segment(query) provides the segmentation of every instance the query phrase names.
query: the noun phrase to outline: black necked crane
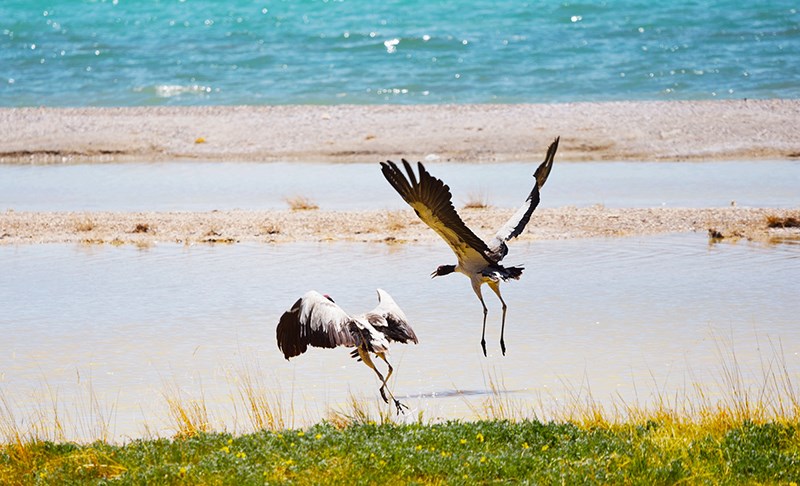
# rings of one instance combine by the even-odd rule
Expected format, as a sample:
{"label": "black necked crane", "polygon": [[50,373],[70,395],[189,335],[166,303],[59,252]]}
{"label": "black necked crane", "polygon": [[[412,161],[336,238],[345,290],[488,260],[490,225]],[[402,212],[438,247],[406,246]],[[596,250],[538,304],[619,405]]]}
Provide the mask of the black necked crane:
{"label": "black necked crane", "polygon": [[520,278],[524,268],[520,266],[504,266],[500,263],[508,252],[507,241],[521,234],[540,200],[540,191],[550,173],[559,142],[557,137],[549,146],[544,160],[534,172],[535,183],[525,202],[497,232],[488,244],[467,227],[454,208],[449,186],[429,173],[421,162],[417,163],[419,175],[417,179],[410,163],[402,159],[408,179],[394,161],[381,162],[382,173],[391,185],[414,210],[419,218],[444,239],[456,255],[458,263],[454,265],[441,265],[431,274],[432,278],[456,272],[466,275],[471,281],[472,288],[479,299],[484,312],[481,345],[486,357],[485,330],[488,311],[481,293],[481,287],[485,282],[498,297],[502,304],[502,318],[500,344],[503,355],[505,355],[504,330],[507,306],[500,293],[500,282]]}
{"label": "black necked crane", "polygon": [[[309,346],[324,348],[334,348],[340,346],[355,347],[350,356],[364,362],[377,374],[381,382],[380,393],[385,402],[389,403],[385,391],[389,393],[399,414],[405,405],[396,400],[386,384],[394,371],[386,356],[391,341],[405,343],[412,342],[416,344],[418,340],[404,313],[389,294],[381,289],[377,289],[379,304],[372,311],[359,315],[349,315],[328,296],[312,290],[305,294],[287,311],[281,317],[276,330],[277,344],[287,360],[305,352]],[[388,364],[388,372],[385,378],[378,370],[370,357],[371,352]]]}

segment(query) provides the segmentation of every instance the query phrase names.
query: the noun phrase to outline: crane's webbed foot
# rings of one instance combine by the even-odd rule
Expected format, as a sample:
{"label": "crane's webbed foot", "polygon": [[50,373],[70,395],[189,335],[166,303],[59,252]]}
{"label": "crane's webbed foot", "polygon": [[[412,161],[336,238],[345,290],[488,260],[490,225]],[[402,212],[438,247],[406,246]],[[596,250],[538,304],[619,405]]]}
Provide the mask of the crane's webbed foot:
{"label": "crane's webbed foot", "polygon": [[403,414],[406,412],[402,409],[408,409],[408,406],[407,406],[396,399],[394,399],[394,402],[397,410],[397,414]]}

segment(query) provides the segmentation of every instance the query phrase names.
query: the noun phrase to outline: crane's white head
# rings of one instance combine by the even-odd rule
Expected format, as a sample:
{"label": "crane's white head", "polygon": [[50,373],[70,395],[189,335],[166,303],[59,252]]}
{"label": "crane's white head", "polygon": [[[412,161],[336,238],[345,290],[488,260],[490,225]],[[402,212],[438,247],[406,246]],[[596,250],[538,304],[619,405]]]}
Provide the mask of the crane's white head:
{"label": "crane's white head", "polygon": [[454,272],[455,270],[455,265],[441,265],[437,267],[437,268],[431,275],[432,278],[439,276],[447,275]]}

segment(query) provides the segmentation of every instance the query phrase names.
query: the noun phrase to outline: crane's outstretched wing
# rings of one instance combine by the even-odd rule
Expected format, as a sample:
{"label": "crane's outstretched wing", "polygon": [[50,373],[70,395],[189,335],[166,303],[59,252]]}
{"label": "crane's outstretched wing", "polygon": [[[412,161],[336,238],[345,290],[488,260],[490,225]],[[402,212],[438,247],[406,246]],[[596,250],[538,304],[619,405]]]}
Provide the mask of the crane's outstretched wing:
{"label": "crane's outstretched wing", "polygon": [[509,252],[505,242],[520,235],[528,223],[532,214],[540,201],[540,191],[549,176],[557,149],[560,137],[557,137],[548,148],[545,159],[539,166],[535,172],[534,176],[536,181],[532,190],[525,202],[497,232],[492,240],[489,244],[490,250],[490,256],[498,263]]}
{"label": "crane's outstretched wing", "polygon": [[492,263],[488,256],[489,249],[485,242],[478,237],[467,227],[454,208],[449,187],[439,179],[434,177],[427,172],[422,163],[418,161],[419,178],[418,182],[411,166],[406,160],[401,159],[408,175],[408,179],[393,161],[381,162],[381,170],[387,180],[401,196],[415,211],[419,218],[444,239],[456,254],[460,263],[471,261],[484,261],[488,263]]}
{"label": "crane's outstretched wing", "polygon": [[404,313],[389,294],[385,291],[381,289],[377,289],[379,303],[377,307],[370,312],[366,314],[367,321],[378,331],[384,334],[389,341],[405,343],[411,342],[418,343],[417,337],[410,325],[407,318]]}
{"label": "crane's outstretched wing", "polygon": [[355,346],[356,342],[349,329],[352,318],[341,308],[322,294],[312,290],[296,301],[290,310],[285,312],[280,319],[276,330],[277,344],[287,360],[305,352],[309,345],[324,348],[333,348],[339,346]]}

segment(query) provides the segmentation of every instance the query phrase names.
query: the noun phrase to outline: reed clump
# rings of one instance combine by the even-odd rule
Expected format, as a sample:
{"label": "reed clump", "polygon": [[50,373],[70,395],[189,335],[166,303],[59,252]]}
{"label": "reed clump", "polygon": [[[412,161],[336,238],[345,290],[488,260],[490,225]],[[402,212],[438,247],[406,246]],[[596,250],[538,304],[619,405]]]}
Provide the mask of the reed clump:
{"label": "reed clump", "polygon": [[292,211],[297,211],[316,210],[320,208],[314,201],[307,197],[298,195],[299,196],[295,196],[287,198],[286,201]]}
{"label": "reed clump", "polygon": [[471,193],[467,198],[464,204],[464,209],[486,209],[490,207],[490,205],[488,201],[488,197],[484,194],[478,193]]}
{"label": "reed clump", "polygon": [[97,226],[94,220],[90,218],[86,218],[82,220],[75,223],[75,232],[90,232],[94,230]]}
{"label": "reed clump", "polygon": [[785,216],[772,215],[768,215],[766,218],[767,227],[772,228],[800,228],[800,216],[785,215]]}

